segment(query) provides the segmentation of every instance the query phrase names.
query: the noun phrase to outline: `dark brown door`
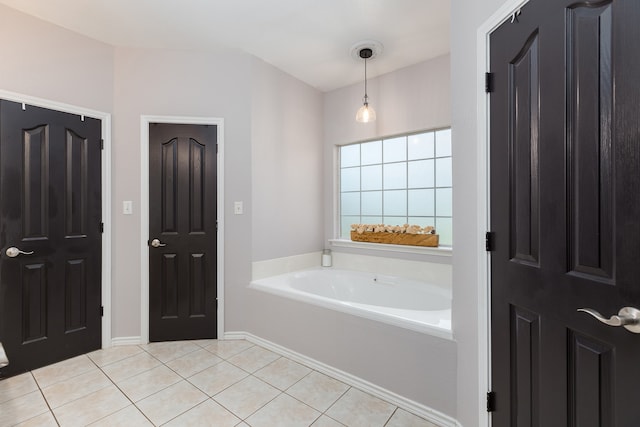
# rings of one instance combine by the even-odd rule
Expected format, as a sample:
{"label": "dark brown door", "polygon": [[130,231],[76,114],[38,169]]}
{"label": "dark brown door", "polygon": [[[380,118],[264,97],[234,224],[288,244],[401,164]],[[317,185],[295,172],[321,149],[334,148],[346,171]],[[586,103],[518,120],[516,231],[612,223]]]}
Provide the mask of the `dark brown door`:
{"label": "dark brown door", "polygon": [[[0,104],[0,266],[0,339],[11,363],[0,371],[0,376],[9,376],[101,348],[101,120],[30,106],[2,100]],[[16,253],[12,246],[28,254]]]}
{"label": "dark brown door", "polygon": [[492,386],[497,401],[492,424],[499,427],[604,426],[640,426],[640,406],[636,399],[640,382],[640,336],[621,327],[608,326],[578,309],[589,308],[599,311],[607,319],[625,306],[640,307],[640,24],[640,1],[634,0],[583,2],[572,0],[530,0],[513,23],[508,21],[491,34],[491,70],[494,74],[494,90],[490,95],[491,227],[495,234],[495,250],[491,255],[491,316]]}
{"label": "dark brown door", "polygon": [[216,273],[217,269],[216,194],[217,127],[213,125],[152,124],[149,128],[149,246],[150,286],[149,341],[217,338],[217,300]]}

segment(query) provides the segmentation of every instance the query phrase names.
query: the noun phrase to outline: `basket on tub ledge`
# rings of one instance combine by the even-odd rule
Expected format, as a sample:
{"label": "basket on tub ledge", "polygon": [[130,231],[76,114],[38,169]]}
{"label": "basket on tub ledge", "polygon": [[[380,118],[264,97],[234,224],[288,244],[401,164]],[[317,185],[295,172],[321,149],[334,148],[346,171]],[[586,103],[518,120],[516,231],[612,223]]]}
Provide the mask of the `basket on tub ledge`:
{"label": "basket on tub ledge", "polygon": [[436,247],[439,245],[439,237],[433,226],[422,227],[414,225],[392,226],[380,224],[373,225],[371,224],[352,224],[350,233],[352,241],[391,244],[419,246]]}

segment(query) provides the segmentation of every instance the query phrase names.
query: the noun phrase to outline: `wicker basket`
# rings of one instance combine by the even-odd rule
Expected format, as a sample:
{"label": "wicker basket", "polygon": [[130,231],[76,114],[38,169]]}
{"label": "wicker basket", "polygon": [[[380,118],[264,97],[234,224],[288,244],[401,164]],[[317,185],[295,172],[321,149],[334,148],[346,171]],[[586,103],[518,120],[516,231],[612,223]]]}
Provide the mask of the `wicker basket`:
{"label": "wicker basket", "polygon": [[377,243],[392,244],[417,246],[436,247],[439,245],[439,236],[436,234],[410,234],[381,232],[364,232],[360,234],[355,231],[351,231],[351,241]]}

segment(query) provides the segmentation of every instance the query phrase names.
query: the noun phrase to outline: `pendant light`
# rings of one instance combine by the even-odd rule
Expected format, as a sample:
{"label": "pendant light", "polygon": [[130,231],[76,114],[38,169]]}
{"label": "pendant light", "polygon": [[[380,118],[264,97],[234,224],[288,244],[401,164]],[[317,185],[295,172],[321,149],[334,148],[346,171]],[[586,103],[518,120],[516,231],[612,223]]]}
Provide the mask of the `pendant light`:
{"label": "pendant light", "polygon": [[365,88],[363,100],[363,106],[358,109],[356,116],[356,121],[363,123],[371,122],[376,120],[376,114],[374,109],[370,106],[368,102],[367,85],[367,60],[373,56],[373,51],[370,47],[366,47],[359,50],[358,54],[360,58],[364,59],[364,84]]}

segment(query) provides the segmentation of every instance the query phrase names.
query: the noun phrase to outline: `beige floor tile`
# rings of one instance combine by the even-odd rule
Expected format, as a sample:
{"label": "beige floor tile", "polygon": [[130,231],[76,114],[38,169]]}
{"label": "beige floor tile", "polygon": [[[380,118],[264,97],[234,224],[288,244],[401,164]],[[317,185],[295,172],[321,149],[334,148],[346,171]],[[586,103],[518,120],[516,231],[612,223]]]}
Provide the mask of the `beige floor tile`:
{"label": "beige floor tile", "polygon": [[124,380],[161,365],[159,360],[144,352],[105,366],[101,369],[115,382],[118,383]]}
{"label": "beige floor tile", "polygon": [[132,403],[114,385],[107,387],[55,409],[53,411],[61,427],[72,426],[84,426],[101,419],[122,409]]}
{"label": "beige floor tile", "polygon": [[129,405],[123,409],[97,421],[89,426],[96,427],[153,427],[153,424],[133,405]]}
{"label": "beige floor tile", "polygon": [[31,373],[30,372],[22,374],[6,379],[0,380],[0,403],[11,400],[37,390],[38,387]]}
{"label": "beige floor tile", "polygon": [[252,373],[264,367],[279,358],[280,358],[280,355],[258,346],[253,346],[242,352],[227,359],[227,361],[247,371]]}
{"label": "beige floor tile", "polygon": [[280,393],[277,389],[254,377],[250,376],[213,397],[215,400],[239,418],[244,419],[273,399]]}
{"label": "beige floor tile", "polygon": [[15,427],[58,427],[58,424],[55,419],[52,413],[49,411],[47,412],[23,422],[15,425]]}
{"label": "beige floor tile", "polygon": [[193,384],[208,395],[213,396],[219,393],[228,387],[240,381],[249,375],[247,372],[227,362],[221,362],[189,378],[188,381]]}
{"label": "beige floor tile", "polygon": [[438,426],[426,420],[408,412],[402,409],[398,408],[389,421],[386,425],[386,427],[438,427]]}
{"label": "beige floor tile", "polygon": [[223,340],[225,341],[218,340],[204,348],[224,359],[226,359],[239,353],[253,346],[253,344],[245,340]]}
{"label": "beige floor tile", "polygon": [[216,342],[218,340],[214,339],[202,339],[198,340],[192,340],[188,342],[190,342],[204,348]]}
{"label": "beige floor tile", "polygon": [[322,415],[319,419],[314,422],[311,427],[344,427],[344,425],[336,421],[325,415]]}
{"label": "beige floor tile", "polygon": [[284,357],[281,357],[263,368],[255,372],[254,375],[273,386],[281,390],[285,390],[300,380],[311,372],[311,369]]}
{"label": "beige floor tile", "polygon": [[204,427],[208,426],[223,427],[233,427],[242,421],[216,402],[209,399],[199,405],[174,419],[163,426],[168,427]]}
{"label": "beige floor tile", "polygon": [[179,375],[164,365],[161,365],[117,383],[117,386],[134,402],[141,400],[166,388],[183,380]]}
{"label": "beige floor tile", "polygon": [[0,426],[12,426],[28,420],[34,417],[50,411],[42,395],[39,390],[37,390],[0,404]]}
{"label": "beige floor tile", "polygon": [[350,427],[369,427],[384,426],[396,409],[394,405],[356,389],[350,388],[326,413],[326,415]]}
{"label": "beige floor tile", "polygon": [[201,347],[196,344],[189,341],[169,341],[165,342],[155,342],[140,346],[143,349],[164,363],[192,352],[200,349]]}
{"label": "beige floor tile", "polygon": [[309,406],[285,394],[281,394],[262,408],[249,417],[246,421],[253,427],[270,427],[274,426],[285,427],[308,427],[322,414]]}
{"label": "beige floor tile", "polygon": [[127,345],[125,346],[116,346],[105,349],[98,350],[88,354],[87,356],[93,360],[95,364],[101,367],[122,360],[140,353],[143,351],[138,345]]}
{"label": "beige floor tile", "polygon": [[160,425],[165,423],[196,406],[208,398],[206,395],[191,384],[184,380],[167,388],[142,400],[135,405],[156,425]]}
{"label": "beige floor tile", "polygon": [[42,388],[49,386],[57,382],[63,381],[91,370],[98,369],[94,363],[85,355],[81,355],[58,363],[34,370],[32,372],[39,386]]}
{"label": "beige floor tile", "polygon": [[184,378],[187,378],[212,366],[221,362],[222,362],[222,359],[208,351],[203,349],[198,350],[167,362],[166,365]]}
{"label": "beige floor tile", "polygon": [[324,412],[348,390],[349,386],[328,376],[318,372],[314,371],[288,389],[286,393],[322,412]]}
{"label": "beige floor tile", "polygon": [[95,369],[71,378],[56,383],[48,387],[43,388],[42,392],[51,408],[56,408],[77,399],[111,385],[112,383],[101,370]]}

